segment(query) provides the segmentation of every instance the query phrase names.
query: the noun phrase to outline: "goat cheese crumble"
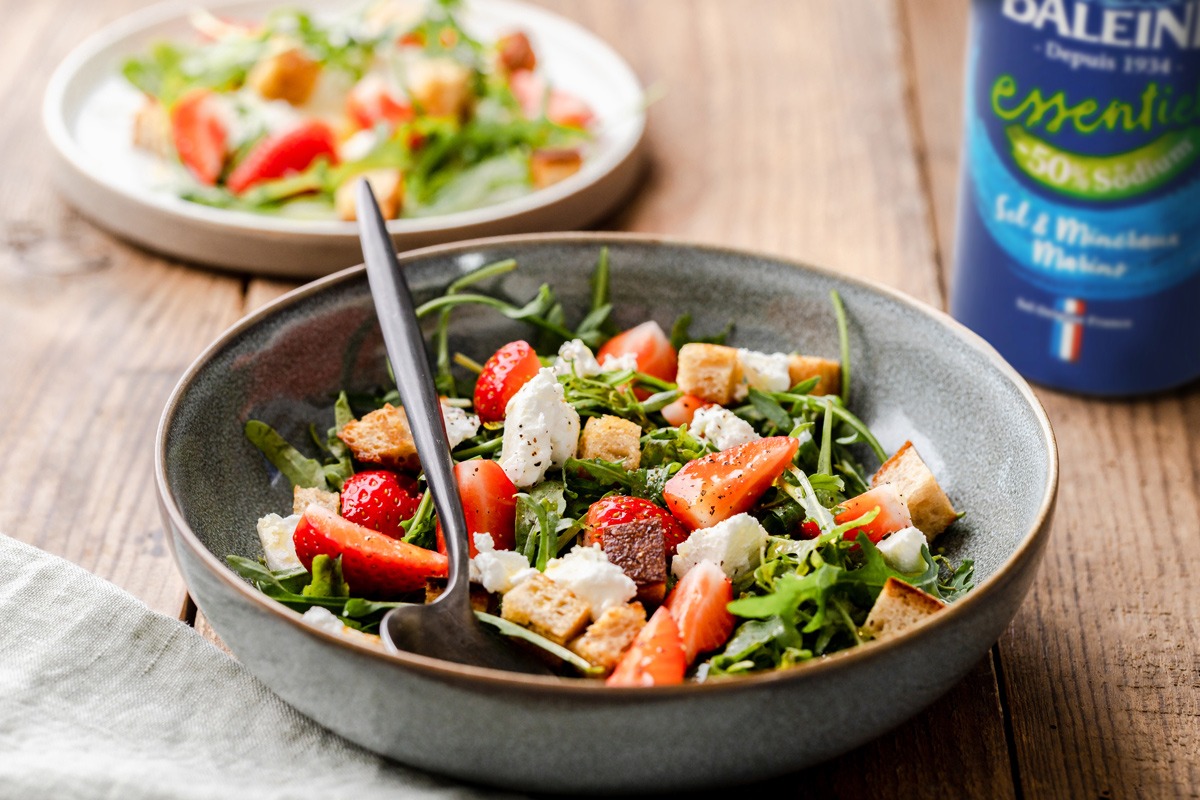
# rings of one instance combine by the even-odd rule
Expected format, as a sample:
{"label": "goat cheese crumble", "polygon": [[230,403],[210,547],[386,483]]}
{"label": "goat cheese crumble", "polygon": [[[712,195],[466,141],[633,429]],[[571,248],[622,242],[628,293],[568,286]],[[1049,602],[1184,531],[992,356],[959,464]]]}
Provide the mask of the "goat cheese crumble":
{"label": "goat cheese crumble", "polygon": [[552,369],[543,368],[510,399],[505,409],[505,424],[499,463],[504,472],[517,487],[528,488],[540,482],[551,467],[561,466],[576,453],[580,431],[579,413],[566,401],[563,387],[558,381]]}

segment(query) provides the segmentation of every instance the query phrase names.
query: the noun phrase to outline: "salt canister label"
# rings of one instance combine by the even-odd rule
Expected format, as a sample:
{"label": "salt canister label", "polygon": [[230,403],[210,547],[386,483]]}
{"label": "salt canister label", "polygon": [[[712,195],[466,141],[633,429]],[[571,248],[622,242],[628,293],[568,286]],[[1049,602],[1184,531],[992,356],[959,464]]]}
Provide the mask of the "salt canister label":
{"label": "salt canister label", "polygon": [[1200,1],[1149,0],[974,0],[968,61],[965,135],[951,313],[990,341],[1024,376],[1041,383],[1083,393],[1115,395],[1149,392],[1183,384],[1200,375]]}

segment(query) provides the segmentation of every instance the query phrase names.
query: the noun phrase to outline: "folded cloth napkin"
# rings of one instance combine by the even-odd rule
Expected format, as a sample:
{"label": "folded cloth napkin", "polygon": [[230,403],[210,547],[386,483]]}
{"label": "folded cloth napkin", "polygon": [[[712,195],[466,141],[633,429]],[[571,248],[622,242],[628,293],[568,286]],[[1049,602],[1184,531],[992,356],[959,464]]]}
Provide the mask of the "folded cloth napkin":
{"label": "folded cloth napkin", "polygon": [[0,534],[0,798],[122,798],[273,798],[333,800],[337,798],[471,798],[495,795],[404,767],[370,753],[309,720],[282,701],[240,665],[185,624],[152,611],[128,593],[73,564]]}

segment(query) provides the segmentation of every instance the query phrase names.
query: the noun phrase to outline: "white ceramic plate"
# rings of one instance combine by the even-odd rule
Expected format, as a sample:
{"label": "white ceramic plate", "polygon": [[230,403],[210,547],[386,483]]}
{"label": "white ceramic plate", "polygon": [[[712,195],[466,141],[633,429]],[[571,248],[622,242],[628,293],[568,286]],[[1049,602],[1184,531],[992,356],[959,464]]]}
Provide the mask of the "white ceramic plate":
{"label": "white ceramic plate", "polygon": [[[155,41],[192,37],[187,15],[199,5],[192,0],[157,5],[124,18],[98,32],[72,51],[53,74],[44,99],[43,122],[55,150],[54,178],[61,193],[88,218],[120,236],[166,255],[221,268],[290,277],[317,277],[362,261],[355,223],[333,220],[303,220],[213,208],[181,199],[163,185],[161,161],[132,147],[132,120],[142,95],[119,74],[123,59],[143,52]],[[512,0],[469,0],[462,17],[465,28],[486,41],[518,27],[529,35],[550,82],[585,99],[597,114],[597,137],[581,170],[564,181],[531,194],[474,210],[428,218],[392,220],[387,225],[399,250],[494,234],[580,228],[602,217],[624,198],[638,177],[639,148],[645,124],[641,86],[630,68],[607,44],[575,24],[543,10]],[[204,5],[217,14],[242,19],[258,19],[274,7],[289,5],[315,11],[347,7],[336,0],[299,0],[289,3],[242,0]]]}

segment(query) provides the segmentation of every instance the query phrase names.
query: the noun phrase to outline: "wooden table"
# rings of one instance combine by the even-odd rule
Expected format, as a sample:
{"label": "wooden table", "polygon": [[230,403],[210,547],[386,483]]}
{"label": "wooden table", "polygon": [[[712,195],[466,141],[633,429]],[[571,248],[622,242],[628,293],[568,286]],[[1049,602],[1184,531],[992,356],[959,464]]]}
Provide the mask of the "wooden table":
{"label": "wooden table", "polygon": [[[605,228],[656,232],[772,252],[883,281],[944,307],[952,253],[966,0],[546,0],[542,2],[611,40],[647,85],[661,85],[666,96],[650,109],[649,152],[653,163],[640,193]],[[1196,584],[1200,554],[1200,387],[1148,399],[1100,403],[1039,390],[1059,436],[1063,483],[1055,532],[1035,587],[1007,633],[965,681],[918,718],[854,753],[767,787],[785,795],[903,797],[1196,797],[1200,783],[1200,622]],[[197,623],[165,545],[152,482],[153,438],[164,400],[184,368],[223,328],[293,285],[184,267],[132,248],[86,223],[47,186],[47,145],[38,123],[40,98],[51,67],[88,33],[142,4],[138,1],[0,0],[5,29],[0,68],[4,121],[0,126],[0,506],[0,530],[74,561],[129,590],[155,609]]]}

